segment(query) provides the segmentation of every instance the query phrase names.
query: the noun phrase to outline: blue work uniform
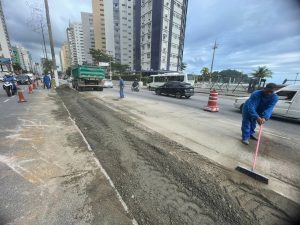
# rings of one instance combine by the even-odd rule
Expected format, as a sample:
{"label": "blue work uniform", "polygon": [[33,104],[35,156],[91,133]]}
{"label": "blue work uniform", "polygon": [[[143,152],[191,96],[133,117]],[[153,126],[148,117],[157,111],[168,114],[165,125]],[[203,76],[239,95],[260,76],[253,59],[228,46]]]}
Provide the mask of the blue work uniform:
{"label": "blue work uniform", "polygon": [[43,78],[43,82],[47,88],[48,89],[50,89],[50,83],[51,79],[50,79],[49,75],[45,75]]}
{"label": "blue work uniform", "polygon": [[119,82],[120,88],[120,98],[124,98],[124,83],[123,79],[120,79],[120,84]]}
{"label": "blue work uniform", "polygon": [[270,119],[271,115],[272,115],[273,109],[276,104],[278,100],[278,96],[275,93],[269,96],[264,95],[264,91],[263,90],[259,90],[254,92],[253,92],[250,97],[245,103],[243,107],[242,118],[243,116],[241,131],[242,129],[242,139],[245,140],[249,140],[250,136],[254,134],[256,126],[256,122],[259,117],[263,118],[266,120]]}

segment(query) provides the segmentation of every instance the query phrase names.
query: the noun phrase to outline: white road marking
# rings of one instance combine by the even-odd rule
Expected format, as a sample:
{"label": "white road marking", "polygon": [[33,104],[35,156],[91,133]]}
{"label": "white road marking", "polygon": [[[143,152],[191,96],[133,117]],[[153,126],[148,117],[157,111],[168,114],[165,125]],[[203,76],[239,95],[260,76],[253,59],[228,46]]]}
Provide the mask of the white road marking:
{"label": "white road marking", "polygon": [[[69,118],[72,122],[77,130],[82,137],[87,146],[89,151],[91,151],[94,157],[94,159],[100,170],[104,175],[115,192],[118,198],[126,213],[130,214],[133,217],[131,213],[129,211],[128,207],[122,198],[120,194],[116,188],[113,182],[109,176],[106,171],[103,167],[98,159],[97,159],[95,154],[92,149],[87,140],[83,134],[80,129],[77,125],[74,119],[71,118],[71,115],[69,111],[63,101],[61,102],[68,113],[69,114]],[[134,225],[138,225],[137,221],[133,218],[132,220],[132,224]]]}
{"label": "white road marking", "polygon": [[5,103],[9,101],[11,99],[5,99],[7,100],[3,101]]}
{"label": "white road marking", "polygon": [[[22,160],[18,161],[14,158],[10,158],[4,155],[0,155],[0,162],[1,162],[5,164],[15,172],[21,176],[25,179],[31,182],[32,183],[36,183],[36,181],[41,182],[39,183],[44,183],[43,180],[36,176],[32,173],[23,167],[21,166]],[[26,174],[30,175],[29,177],[27,176],[26,175]],[[31,179],[34,178],[35,180]]]}

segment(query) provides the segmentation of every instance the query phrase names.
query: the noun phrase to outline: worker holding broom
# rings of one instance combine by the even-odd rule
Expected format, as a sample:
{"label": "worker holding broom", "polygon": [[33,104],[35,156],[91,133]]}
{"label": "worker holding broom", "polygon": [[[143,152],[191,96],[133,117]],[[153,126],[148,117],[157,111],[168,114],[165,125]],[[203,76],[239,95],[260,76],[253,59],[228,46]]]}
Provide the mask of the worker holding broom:
{"label": "worker holding broom", "polygon": [[258,140],[254,135],[257,122],[260,125],[264,124],[272,115],[273,109],[276,104],[278,100],[278,96],[274,93],[276,89],[276,84],[272,83],[268,83],[263,90],[258,90],[252,93],[249,99],[245,103],[243,107],[242,114],[243,119],[242,122],[242,143],[249,146],[249,139]]}

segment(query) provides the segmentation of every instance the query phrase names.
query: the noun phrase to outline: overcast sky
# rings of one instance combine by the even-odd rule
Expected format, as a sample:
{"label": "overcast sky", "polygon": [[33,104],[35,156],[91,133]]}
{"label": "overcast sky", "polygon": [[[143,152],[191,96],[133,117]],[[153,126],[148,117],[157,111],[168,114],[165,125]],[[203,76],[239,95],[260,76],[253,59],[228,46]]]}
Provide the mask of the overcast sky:
{"label": "overcast sky", "polygon": [[[188,64],[187,72],[199,73],[202,67],[210,67],[212,55],[212,47],[216,39],[218,46],[215,59],[214,70],[235,69],[248,73],[252,72],[257,66],[267,65],[273,72],[273,80],[280,82],[287,77],[293,80],[300,69],[300,0],[189,0],[184,56],[184,62]],[[41,35],[32,31],[31,20],[38,21],[36,16],[32,16],[31,10],[28,4],[43,8],[42,0],[2,0],[4,10],[9,33],[12,44],[19,43],[30,50],[35,61],[39,61],[39,58],[43,56]],[[91,0],[49,0],[53,32],[55,42],[58,64],[59,60],[58,54],[60,46],[67,39],[65,30],[68,25],[69,21],[80,21],[80,11],[91,12]]]}

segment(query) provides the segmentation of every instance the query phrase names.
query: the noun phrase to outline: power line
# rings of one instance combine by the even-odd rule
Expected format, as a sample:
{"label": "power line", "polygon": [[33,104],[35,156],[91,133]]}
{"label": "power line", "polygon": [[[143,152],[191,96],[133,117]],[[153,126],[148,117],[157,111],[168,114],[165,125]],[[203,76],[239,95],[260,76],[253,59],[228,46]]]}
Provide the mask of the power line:
{"label": "power line", "polygon": [[26,24],[30,27],[32,31],[36,33],[41,34],[42,38],[42,49],[44,54],[44,58],[48,59],[47,49],[46,45],[45,32],[44,32],[46,25],[45,15],[45,11],[43,9],[43,5],[39,2],[35,2],[33,1],[29,2],[27,1],[26,3],[28,7],[29,7],[31,11],[31,15],[29,19],[27,19]]}

